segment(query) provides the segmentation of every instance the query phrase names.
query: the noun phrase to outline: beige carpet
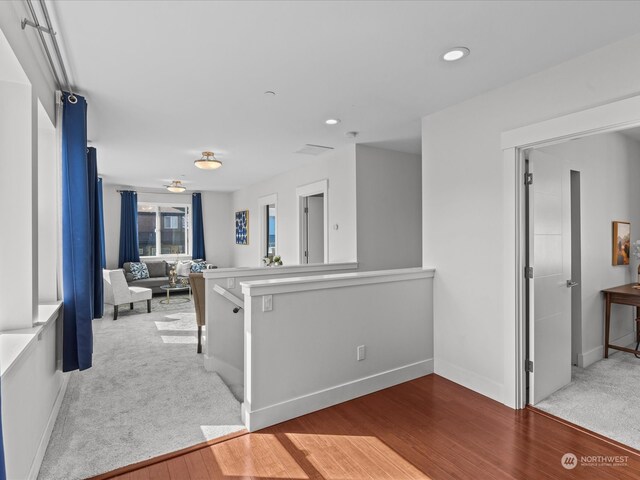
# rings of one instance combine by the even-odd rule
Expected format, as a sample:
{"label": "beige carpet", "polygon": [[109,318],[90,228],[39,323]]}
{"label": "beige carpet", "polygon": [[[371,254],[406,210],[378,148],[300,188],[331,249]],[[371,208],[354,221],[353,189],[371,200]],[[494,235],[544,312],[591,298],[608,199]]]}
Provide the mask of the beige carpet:
{"label": "beige carpet", "polygon": [[123,306],[117,322],[112,320],[112,309],[108,309],[103,319],[94,321],[94,366],[88,370],[71,374],[68,387],[38,478],[44,480],[73,480],[95,475],[186,447],[242,429],[240,414],[240,405],[217,374],[204,370],[203,356],[196,353],[196,327],[193,303],[161,305],[158,297],[153,297],[152,314],[147,314],[145,302],[137,304],[134,312]]}
{"label": "beige carpet", "polygon": [[572,382],[537,404],[536,407],[547,412],[627,445],[640,450],[640,360],[628,353],[616,352],[607,359],[600,360],[585,369],[573,367]]}

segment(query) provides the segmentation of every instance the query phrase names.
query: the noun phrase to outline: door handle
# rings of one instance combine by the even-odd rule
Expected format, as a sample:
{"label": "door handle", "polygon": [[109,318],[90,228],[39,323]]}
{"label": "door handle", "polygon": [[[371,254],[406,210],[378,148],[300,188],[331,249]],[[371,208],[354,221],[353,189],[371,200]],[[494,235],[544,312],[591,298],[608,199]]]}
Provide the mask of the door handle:
{"label": "door handle", "polygon": [[566,283],[566,287],[568,288],[572,288],[576,286],[578,286],[578,282],[575,282],[571,280],[567,280]]}

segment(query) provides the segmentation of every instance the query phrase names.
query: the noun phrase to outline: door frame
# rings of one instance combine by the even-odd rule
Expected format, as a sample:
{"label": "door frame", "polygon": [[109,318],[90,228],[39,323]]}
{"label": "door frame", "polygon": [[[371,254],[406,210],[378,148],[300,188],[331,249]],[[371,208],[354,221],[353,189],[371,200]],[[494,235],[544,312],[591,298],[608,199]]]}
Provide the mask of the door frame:
{"label": "door frame", "polygon": [[304,198],[312,195],[323,194],[323,201],[324,251],[324,264],[329,263],[329,224],[328,201],[328,179],[324,179],[319,181],[304,185],[296,188],[298,247],[298,260],[300,264],[303,264],[304,247],[303,243],[304,239],[302,228],[303,224],[303,217],[304,211],[302,206]]}
{"label": "door frame", "polygon": [[279,255],[280,253],[278,248],[279,244],[278,225],[278,196],[276,192],[272,194],[263,196],[258,199],[259,216],[260,242],[260,263],[267,256],[267,250],[264,236],[267,231],[268,220],[266,217],[266,211],[265,207],[274,203],[276,210],[276,222],[275,226],[276,244],[276,254]]}
{"label": "door frame", "polygon": [[505,343],[505,364],[504,403],[516,409],[525,408],[527,401],[527,376],[525,365],[527,346],[527,283],[525,277],[525,269],[527,265],[527,252],[525,199],[526,189],[524,178],[525,172],[525,149],[538,148],[592,135],[618,131],[640,126],[640,95],[633,96],[526,126],[503,132],[501,136],[501,146],[503,153],[503,170],[505,181],[503,194],[504,216],[503,231],[505,238],[512,240],[506,243],[504,253],[504,278],[514,278],[513,286],[505,282],[505,294],[504,309],[506,322],[504,327]]}

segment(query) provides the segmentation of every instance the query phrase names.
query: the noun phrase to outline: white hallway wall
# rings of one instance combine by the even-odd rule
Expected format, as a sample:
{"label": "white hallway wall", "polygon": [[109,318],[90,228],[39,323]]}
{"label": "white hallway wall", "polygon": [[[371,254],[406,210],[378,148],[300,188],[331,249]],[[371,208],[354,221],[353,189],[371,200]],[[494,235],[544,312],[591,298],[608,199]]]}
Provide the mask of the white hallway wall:
{"label": "white hallway wall", "polygon": [[233,266],[256,266],[260,264],[260,213],[257,202],[262,197],[276,193],[278,202],[277,221],[278,252],[286,264],[299,264],[298,219],[296,188],[328,178],[329,242],[329,262],[358,261],[360,270],[414,267],[422,265],[421,160],[419,156],[357,144],[324,154],[312,163],[233,193],[234,211],[249,209],[250,229],[249,246],[233,245]]}
{"label": "white hallway wall", "polygon": [[421,162],[420,156],[362,145],[357,145],[356,150],[357,216],[357,249],[359,270],[370,270],[415,267],[422,265],[422,195]]}
{"label": "white hallway wall", "polygon": [[[231,249],[234,240],[232,235],[231,194],[219,192],[202,192],[203,218],[205,237],[205,247],[207,255],[207,261],[220,267],[226,267],[231,266]],[[105,232],[105,248],[107,269],[117,268],[119,252],[120,218],[120,195],[117,190],[125,189],[136,190],[132,187],[123,187],[106,183],[103,187],[103,201]],[[138,198],[139,202],[180,203],[191,203],[191,194],[178,194],[152,193],[138,192]]]}
{"label": "white hallway wall", "polygon": [[423,265],[437,267],[434,285],[434,338],[435,372],[490,397],[512,405],[515,393],[505,389],[506,373],[515,369],[506,350],[505,328],[516,321],[512,306],[515,274],[508,266],[512,260],[503,252],[512,250],[516,234],[503,229],[512,222],[514,213],[504,207],[505,201],[513,196],[516,181],[510,175],[501,150],[501,132],[640,93],[640,59],[636,52],[640,46],[640,36],[634,36],[423,118],[422,138],[423,168]]}
{"label": "white hallway wall", "polygon": [[[356,231],[356,179],[355,146],[351,145],[324,154],[305,166],[284,173],[263,182],[239,190],[233,193],[233,212],[249,209],[249,245],[236,245],[235,240],[232,248],[233,266],[240,267],[252,267],[259,266],[261,262],[258,201],[260,197],[277,193],[277,243],[278,253],[286,264],[298,264],[298,221],[296,188],[328,178],[329,248],[329,262],[348,262],[357,260]],[[337,224],[338,230],[332,227]]]}
{"label": "white hallway wall", "polygon": [[[640,203],[640,193],[637,187],[640,176],[640,143],[618,132],[591,136],[541,149],[545,152],[568,161],[571,169],[580,172],[581,210],[581,231],[582,275],[581,282],[582,304],[582,343],[579,353],[583,355],[578,364],[586,366],[603,357],[603,302],[602,289],[635,281],[637,274],[631,275],[631,266],[612,266],[611,255],[612,229],[611,222],[615,220],[631,221],[632,240],[640,238],[640,211],[637,207]],[[612,305],[611,343],[634,333],[633,319],[635,315],[631,308],[619,305]]]}

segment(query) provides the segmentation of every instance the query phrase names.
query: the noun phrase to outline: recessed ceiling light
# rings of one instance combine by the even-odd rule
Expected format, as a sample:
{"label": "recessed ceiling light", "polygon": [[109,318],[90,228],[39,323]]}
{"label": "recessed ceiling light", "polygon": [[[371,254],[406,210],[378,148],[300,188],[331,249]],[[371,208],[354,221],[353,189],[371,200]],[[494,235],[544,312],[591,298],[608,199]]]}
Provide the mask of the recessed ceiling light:
{"label": "recessed ceiling light", "polygon": [[340,121],[339,119],[329,118],[331,119],[328,119],[324,122],[328,125],[335,125],[341,122]]}
{"label": "recessed ceiling light", "polygon": [[470,54],[470,50],[465,47],[457,47],[448,51],[444,54],[442,58],[446,61],[457,61]]}

